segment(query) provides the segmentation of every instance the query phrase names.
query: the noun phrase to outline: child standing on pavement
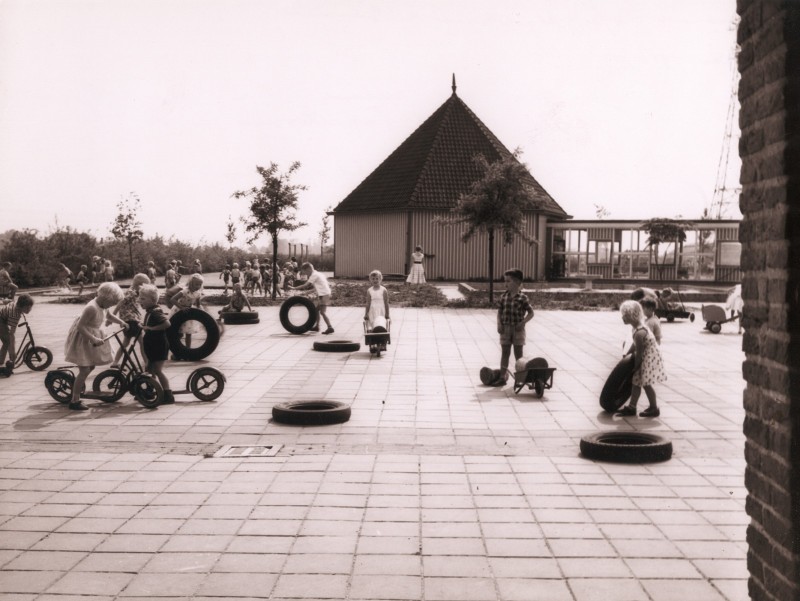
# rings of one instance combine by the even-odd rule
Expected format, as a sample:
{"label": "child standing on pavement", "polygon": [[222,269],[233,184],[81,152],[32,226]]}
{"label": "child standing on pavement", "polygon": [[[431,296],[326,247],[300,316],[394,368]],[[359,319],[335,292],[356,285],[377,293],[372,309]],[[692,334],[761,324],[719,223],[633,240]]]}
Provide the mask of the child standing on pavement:
{"label": "child standing on pavement", "polygon": [[649,408],[639,413],[639,417],[657,417],[661,414],[657,404],[656,392],[653,387],[654,384],[666,381],[667,377],[664,369],[663,362],[658,345],[653,334],[644,324],[644,317],[641,305],[635,301],[629,300],[622,303],[620,310],[623,323],[631,326],[633,330],[633,343],[628,352],[633,354],[635,361],[632,392],[630,401],[615,414],[625,416],[636,416],[638,399],[643,388],[648,399]]}
{"label": "child standing on pavement", "polygon": [[[109,364],[112,360],[112,351],[108,340],[104,339],[101,327],[107,315],[107,310],[117,304],[123,297],[122,289],[114,282],[105,282],[98,287],[97,296],[85,306],[81,314],[72,324],[65,343],[65,358],[67,362],[74,363],[78,368],[78,374],[73,383],[72,398],[68,408],[72,410],[88,410],[81,402],[80,396],[87,378],[97,365]],[[123,326],[128,327],[122,320],[112,314],[108,315],[111,320]]]}
{"label": "child standing on pavement", "polygon": [[[140,273],[135,275],[129,288],[125,293],[122,299],[111,312],[124,322],[127,323],[133,321],[138,323],[140,319],[141,315],[138,305],[138,296],[141,287],[146,284],[150,284],[150,280],[147,275]],[[117,368],[125,350],[128,346],[130,342],[130,336],[126,333],[122,343],[117,351],[111,366],[113,368]]]}
{"label": "child standing on pavement", "polygon": [[[15,301],[0,307],[0,365],[4,364],[5,375],[9,376],[12,374],[16,358],[16,345],[15,334],[18,323],[22,315],[30,312],[34,303],[33,298],[27,294],[20,294]],[[10,361],[5,361],[7,354]]]}
{"label": "child standing on pavement", "polygon": [[[171,297],[170,301],[173,307],[169,317],[181,310],[193,307],[201,308],[201,299],[203,295],[203,286],[204,280],[202,275],[195,273],[190,278],[185,288],[179,291]],[[192,334],[197,333],[199,326],[193,321],[189,321],[181,326],[180,333],[185,337],[185,347],[191,347]]]}
{"label": "child standing on pavement", "polygon": [[662,334],[660,326],[660,319],[655,314],[656,306],[656,302],[654,298],[645,297],[639,301],[642,308],[645,319],[644,325],[649,328],[653,334],[659,346],[662,338]]}
{"label": "child standing on pavement", "polygon": [[500,336],[501,356],[500,375],[489,385],[496,386],[502,386],[507,383],[509,362],[511,349],[513,345],[515,359],[521,358],[526,340],[525,325],[534,317],[534,311],[527,296],[521,292],[523,280],[523,272],[519,269],[510,269],[504,272],[504,278],[506,290],[501,297],[498,308],[497,319],[497,331]]}
{"label": "child standing on pavement", "polygon": [[331,289],[326,277],[322,274],[314,269],[313,265],[308,262],[304,262],[300,269],[300,273],[306,275],[307,279],[306,282],[298,286],[290,286],[289,288],[293,290],[298,290],[314,288],[318,298],[317,304],[319,315],[317,322],[312,329],[314,331],[319,331],[319,318],[324,319],[328,329],[321,333],[328,335],[334,333],[334,329],[326,313],[327,307],[330,301],[331,293]]}
{"label": "child standing on pavement", "polygon": [[88,278],[86,274],[87,269],[87,265],[81,265],[80,270],[75,279],[75,283],[79,285],[79,291],[78,296],[82,295],[84,287],[88,282]]}
{"label": "child standing on pavement", "polygon": [[226,264],[222,272],[220,273],[219,278],[223,280],[224,284],[224,290],[223,294],[227,296],[231,275],[231,270],[230,265]]}
{"label": "child standing on pavement", "polygon": [[142,324],[143,335],[142,348],[147,364],[146,369],[157,378],[163,389],[164,393],[163,404],[174,404],[174,397],[168,380],[163,371],[164,364],[169,355],[169,346],[165,331],[170,327],[170,322],[158,304],[159,294],[158,289],[153,284],[147,284],[142,286],[139,292],[139,298],[142,308],[146,311]]}
{"label": "child standing on pavement", "polygon": [[369,280],[371,284],[367,291],[365,313],[364,319],[367,323],[367,331],[371,332],[377,327],[382,327],[386,332],[389,315],[389,310],[388,291],[382,284],[382,273],[377,270],[373,270],[369,275]]}

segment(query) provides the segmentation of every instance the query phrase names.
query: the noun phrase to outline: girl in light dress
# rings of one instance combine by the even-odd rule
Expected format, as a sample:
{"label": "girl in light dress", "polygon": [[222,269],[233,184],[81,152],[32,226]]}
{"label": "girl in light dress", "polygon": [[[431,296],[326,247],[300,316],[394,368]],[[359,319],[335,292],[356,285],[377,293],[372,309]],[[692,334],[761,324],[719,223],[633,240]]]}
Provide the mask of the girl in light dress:
{"label": "girl in light dress", "polygon": [[633,328],[633,343],[629,350],[629,354],[633,352],[635,361],[631,398],[627,405],[618,410],[616,414],[624,416],[636,416],[638,399],[643,388],[649,402],[649,408],[639,413],[639,417],[657,417],[661,414],[657,404],[656,392],[653,387],[654,384],[666,381],[667,377],[664,368],[659,346],[651,330],[644,325],[644,314],[641,306],[638,301],[627,300],[619,307],[623,322]]}
{"label": "girl in light dress", "polygon": [[78,374],[73,382],[72,397],[69,407],[72,411],[89,409],[81,403],[80,395],[83,391],[86,379],[96,366],[108,364],[112,362],[112,352],[109,341],[105,339],[101,328],[106,318],[127,328],[127,324],[107,310],[117,304],[124,297],[121,288],[113,282],[105,282],[98,287],[97,296],[85,306],[80,316],[75,319],[69,331],[65,344],[65,360],[78,366]]}
{"label": "girl in light dress", "polygon": [[425,255],[421,246],[415,246],[415,252],[411,254],[412,260],[412,265],[405,283],[418,285],[426,283],[423,261]]}
{"label": "girl in light dress", "polygon": [[389,318],[389,310],[388,291],[382,284],[382,273],[377,270],[373,270],[369,275],[369,280],[371,284],[367,291],[365,313],[364,319],[367,323],[367,331],[372,332],[377,328],[383,328],[383,331],[387,331],[387,321]]}

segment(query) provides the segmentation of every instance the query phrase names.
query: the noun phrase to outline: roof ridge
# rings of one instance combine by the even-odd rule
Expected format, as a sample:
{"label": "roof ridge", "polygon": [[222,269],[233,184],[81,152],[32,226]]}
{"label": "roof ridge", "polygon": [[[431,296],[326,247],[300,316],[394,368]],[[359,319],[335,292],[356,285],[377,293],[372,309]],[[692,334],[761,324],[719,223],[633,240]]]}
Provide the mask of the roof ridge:
{"label": "roof ridge", "polygon": [[452,113],[453,99],[460,100],[454,90],[452,94],[443,105],[445,108],[444,113],[440,119],[436,133],[432,142],[428,149],[425,159],[417,177],[415,183],[412,193],[409,198],[409,205],[413,205],[425,175],[431,162],[431,158],[441,139],[444,128]]}

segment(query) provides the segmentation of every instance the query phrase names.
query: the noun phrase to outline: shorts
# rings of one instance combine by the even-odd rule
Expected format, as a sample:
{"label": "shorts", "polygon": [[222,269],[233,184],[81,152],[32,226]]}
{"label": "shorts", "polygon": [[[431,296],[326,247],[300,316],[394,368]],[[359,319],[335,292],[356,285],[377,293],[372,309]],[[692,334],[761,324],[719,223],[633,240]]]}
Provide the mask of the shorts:
{"label": "shorts", "polygon": [[330,295],[322,295],[324,296],[319,296],[317,300],[317,305],[320,307],[327,307],[329,304],[330,299]]}
{"label": "shorts", "polygon": [[508,324],[506,325],[502,325],[502,331],[500,334],[500,342],[501,346],[506,346],[510,345],[517,346],[524,346],[526,342],[526,331],[524,325],[520,328],[515,325]]}

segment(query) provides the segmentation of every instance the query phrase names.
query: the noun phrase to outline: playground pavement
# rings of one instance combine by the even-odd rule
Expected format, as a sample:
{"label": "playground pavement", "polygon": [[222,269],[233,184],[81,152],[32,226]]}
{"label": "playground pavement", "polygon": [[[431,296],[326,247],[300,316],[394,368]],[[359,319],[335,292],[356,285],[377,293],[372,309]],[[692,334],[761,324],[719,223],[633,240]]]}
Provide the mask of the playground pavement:
{"label": "playground pavement", "polygon": [[[148,411],[127,395],[115,405],[90,400],[91,411],[73,413],[49,399],[42,374],[22,368],[0,383],[0,598],[4,601],[102,601],[120,599],[216,600],[227,599],[315,600],[538,601],[741,601],[747,598],[741,338],[730,323],[716,336],[696,322],[663,323],[663,353],[670,380],[658,387],[661,418],[615,418],[602,412],[597,400],[605,378],[620,356],[629,331],[615,312],[538,312],[528,327],[527,356],[544,356],[556,369],[552,386],[540,400],[531,391],[482,387],[477,373],[483,365],[497,367],[499,356],[494,313],[484,310],[393,308],[392,343],[379,359],[366,350],[343,354],[312,351],[317,335],[289,336],[278,323],[278,307],[266,307],[258,325],[227,326],[218,348],[203,364],[216,367],[228,376],[225,392],[209,404],[181,394],[176,404]],[[579,455],[579,439],[590,431],[632,429],[659,433],[673,440],[673,459],[651,465],[594,462]],[[345,424],[311,427],[288,426],[270,421],[273,404],[301,398],[350,402],[353,416]],[[37,342],[54,350],[56,366],[63,363],[63,340],[81,306],[38,303],[30,317]],[[337,339],[362,340],[362,308],[331,308]],[[214,457],[226,445],[264,446],[274,457]],[[167,363],[173,388],[181,389],[195,364]]]}

